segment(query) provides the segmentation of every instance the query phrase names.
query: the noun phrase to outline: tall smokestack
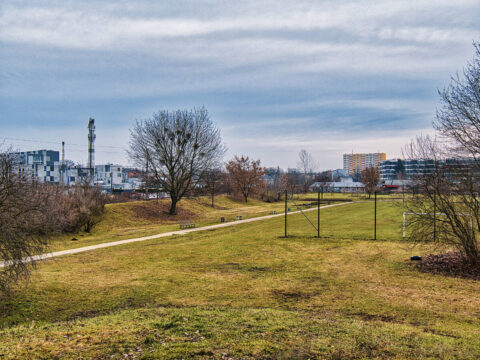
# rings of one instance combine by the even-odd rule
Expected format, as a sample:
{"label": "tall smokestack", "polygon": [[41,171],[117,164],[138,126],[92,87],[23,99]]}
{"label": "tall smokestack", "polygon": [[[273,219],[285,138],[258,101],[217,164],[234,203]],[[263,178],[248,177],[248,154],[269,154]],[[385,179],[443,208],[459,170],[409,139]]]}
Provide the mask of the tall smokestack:
{"label": "tall smokestack", "polygon": [[96,137],[95,134],[95,128],[94,121],[96,121],[92,118],[89,118],[88,129],[89,129],[88,138],[88,166],[92,180],[95,173],[94,154],[94,142]]}
{"label": "tall smokestack", "polygon": [[65,143],[66,142],[62,141],[62,155],[60,167],[60,181],[63,185],[64,182],[65,170]]}

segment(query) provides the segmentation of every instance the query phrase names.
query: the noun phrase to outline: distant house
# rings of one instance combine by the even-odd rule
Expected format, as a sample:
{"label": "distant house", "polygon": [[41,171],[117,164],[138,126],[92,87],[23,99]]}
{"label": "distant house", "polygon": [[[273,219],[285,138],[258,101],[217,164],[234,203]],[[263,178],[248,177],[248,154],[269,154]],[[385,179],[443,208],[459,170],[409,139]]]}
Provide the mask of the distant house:
{"label": "distant house", "polygon": [[338,193],[347,192],[353,192],[355,193],[364,191],[365,186],[362,182],[346,181],[341,181],[337,182],[329,182],[325,183],[317,182],[311,185],[310,190],[316,192],[323,188],[323,192],[334,192]]}

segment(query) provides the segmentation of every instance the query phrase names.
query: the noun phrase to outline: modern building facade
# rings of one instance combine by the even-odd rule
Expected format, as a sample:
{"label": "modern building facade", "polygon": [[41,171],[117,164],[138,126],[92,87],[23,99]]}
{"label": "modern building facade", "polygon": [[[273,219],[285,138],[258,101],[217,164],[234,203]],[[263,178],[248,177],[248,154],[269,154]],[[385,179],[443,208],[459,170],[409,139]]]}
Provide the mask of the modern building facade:
{"label": "modern building facade", "polygon": [[58,151],[48,150],[38,150],[34,151],[30,151],[20,152],[12,154],[15,158],[16,162],[17,171],[27,176],[38,179],[38,181],[43,182],[58,183],[60,180],[60,159]]}
{"label": "modern building facade", "polygon": [[381,181],[392,180],[412,179],[417,176],[424,174],[433,173],[435,166],[435,162],[431,159],[415,159],[411,160],[395,159],[385,160],[380,163],[380,175]]}
{"label": "modern building facade", "polygon": [[121,186],[121,184],[125,182],[125,177],[124,170],[123,166],[119,165],[109,164],[104,165],[99,165],[95,166],[95,183],[98,185],[105,185],[110,186],[116,188]]}
{"label": "modern building facade", "polygon": [[343,168],[347,173],[347,174],[352,176],[360,173],[367,168],[372,167],[379,167],[381,162],[382,161],[386,160],[386,153],[361,153],[355,154],[343,154]]}

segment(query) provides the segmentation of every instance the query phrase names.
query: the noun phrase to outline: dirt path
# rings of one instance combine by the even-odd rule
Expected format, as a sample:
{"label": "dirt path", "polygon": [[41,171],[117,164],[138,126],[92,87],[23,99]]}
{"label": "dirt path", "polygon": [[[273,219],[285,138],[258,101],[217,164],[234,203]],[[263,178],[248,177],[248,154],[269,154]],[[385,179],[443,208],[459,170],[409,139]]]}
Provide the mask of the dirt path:
{"label": "dirt path", "polygon": [[[26,263],[36,261],[43,260],[55,257],[74,254],[98,249],[111,247],[126,244],[144,241],[176,235],[182,235],[193,232],[216,229],[238,225],[252,222],[270,219],[278,217],[283,217],[286,213],[279,213],[281,214],[276,214],[258,217],[247,219],[195,228],[161,233],[149,236],[142,237],[122,240],[98,244],[89,246],[43,254],[25,258],[22,261]],[[356,203],[354,202],[345,202],[330,205],[322,206],[322,209]],[[0,268],[2,268],[9,265],[9,262],[2,262],[0,264]],[[311,208],[302,211],[307,212],[317,210],[317,208]],[[295,211],[288,213],[288,215],[297,214],[301,211]]]}

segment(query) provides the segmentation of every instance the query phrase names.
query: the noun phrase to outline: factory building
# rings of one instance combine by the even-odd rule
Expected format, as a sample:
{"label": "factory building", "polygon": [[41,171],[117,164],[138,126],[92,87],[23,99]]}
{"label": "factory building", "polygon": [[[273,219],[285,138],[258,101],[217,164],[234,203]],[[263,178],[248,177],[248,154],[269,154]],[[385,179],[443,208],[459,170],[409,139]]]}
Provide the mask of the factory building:
{"label": "factory building", "polygon": [[120,188],[125,181],[125,177],[124,170],[123,166],[119,165],[109,164],[104,165],[99,165],[95,166],[95,184],[104,186],[106,185],[110,186],[114,188]]}
{"label": "factory building", "polygon": [[59,152],[51,150],[38,150],[34,151],[17,152],[13,154],[16,160],[16,167],[18,172],[30,177],[38,179],[40,182],[55,183],[59,183],[60,179],[60,171]]}

